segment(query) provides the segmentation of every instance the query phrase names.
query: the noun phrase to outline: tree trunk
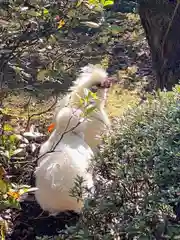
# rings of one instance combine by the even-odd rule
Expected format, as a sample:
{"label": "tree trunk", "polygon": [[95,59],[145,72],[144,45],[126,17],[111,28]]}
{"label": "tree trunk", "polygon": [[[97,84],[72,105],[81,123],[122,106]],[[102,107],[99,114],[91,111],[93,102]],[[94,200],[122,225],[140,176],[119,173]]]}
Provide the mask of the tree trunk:
{"label": "tree trunk", "polygon": [[156,81],[153,87],[157,88],[171,90],[174,85],[179,82],[180,76],[180,3],[176,2],[176,0],[172,1],[168,0],[139,0],[139,12],[141,20],[142,25],[145,31],[147,40],[150,47],[152,58],[153,63],[153,67],[155,71],[156,77]]}

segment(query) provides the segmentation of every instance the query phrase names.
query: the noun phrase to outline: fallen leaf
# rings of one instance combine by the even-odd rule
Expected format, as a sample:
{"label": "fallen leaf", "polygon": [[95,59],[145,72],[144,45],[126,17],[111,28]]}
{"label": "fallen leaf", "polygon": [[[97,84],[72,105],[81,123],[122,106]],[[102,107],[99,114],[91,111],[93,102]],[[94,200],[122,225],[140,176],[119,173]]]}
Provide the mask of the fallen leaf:
{"label": "fallen leaf", "polygon": [[17,191],[16,191],[11,190],[7,192],[7,194],[17,200],[17,198],[18,200],[21,194]]}
{"label": "fallen leaf", "polygon": [[65,24],[65,21],[62,19],[61,19],[58,24],[58,29],[62,28]]}
{"label": "fallen leaf", "polygon": [[48,132],[52,132],[55,126],[55,123],[54,123],[50,124],[50,126],[48,128]]}

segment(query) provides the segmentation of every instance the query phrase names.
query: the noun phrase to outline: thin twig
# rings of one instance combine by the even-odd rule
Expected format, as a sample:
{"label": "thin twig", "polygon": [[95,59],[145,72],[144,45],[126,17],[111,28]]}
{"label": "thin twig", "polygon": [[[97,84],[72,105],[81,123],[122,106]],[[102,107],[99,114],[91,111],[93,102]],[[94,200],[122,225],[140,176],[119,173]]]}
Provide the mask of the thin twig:
{"label": "thin twig", "polygon": [[29,124],[31,120],[33,117],[42,115],[48,112],[55,106],[57,102],[58,97],[57,94],[54,102],[48,109],[47,109],[41,112],[37,113],[35,113],[29,116],[27,122],[25,130],[26,131],[29,126]]}
{"label": "thin twig", "polygon": [[[71,120],[73,116],[72,115],[69,119],[65,129],[63,133],[62,133],[60,138],[54,146],[52,146],[51,150],[43,154],[36,159],[37,162],[40,158],[41,158],[45,156],[45,155],[49,153],[53,153],[55,150],[55,149],[62,139],[63,139],[64,135],[68,133],[73,131],[75,129],[84,121],[85,121],[85,119],[81,122],[80,120],[75,126],[68,130],[67,130],[69,126]],[[58,152],[62,152],[60,151],[55,151]],[[78,110],[77,108],[76,112]]]}

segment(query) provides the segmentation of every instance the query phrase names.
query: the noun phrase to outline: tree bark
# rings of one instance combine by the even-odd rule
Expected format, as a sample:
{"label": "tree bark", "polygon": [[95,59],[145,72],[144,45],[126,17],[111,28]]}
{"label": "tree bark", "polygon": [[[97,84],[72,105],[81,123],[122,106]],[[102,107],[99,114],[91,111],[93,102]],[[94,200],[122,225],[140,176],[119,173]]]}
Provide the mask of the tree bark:
{"label": "tree bark", "polygon": [[155,89],[161,88],[161,90],[165,88],[170,91],[174,85],[179,82],[180,76],[180,3],[176,2],[176,0],[172,1],[168,0],[139,0],[139,12],[141,20],[142,25],[145,31],[146,37],[151,51],[153,66],[156,76],[156,81],[154,84]]}

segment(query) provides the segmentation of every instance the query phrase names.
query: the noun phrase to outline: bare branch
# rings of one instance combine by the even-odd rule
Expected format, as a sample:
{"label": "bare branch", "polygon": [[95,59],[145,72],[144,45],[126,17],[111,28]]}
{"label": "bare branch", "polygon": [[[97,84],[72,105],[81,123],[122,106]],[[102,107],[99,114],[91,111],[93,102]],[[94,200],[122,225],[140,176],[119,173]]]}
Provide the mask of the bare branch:
{"label": "bare branch", "polygon": [[31,120],[33,117],[42,115],[52,110],[52,108],[56,105],[58,98],[58,97],[56,94],[55,100],[51,106],[47,109],[41,112],[32,114],[33,115],[29,116],[27,122],[25,130],[26,128],[26,131],[29,126],[29,124]]}

